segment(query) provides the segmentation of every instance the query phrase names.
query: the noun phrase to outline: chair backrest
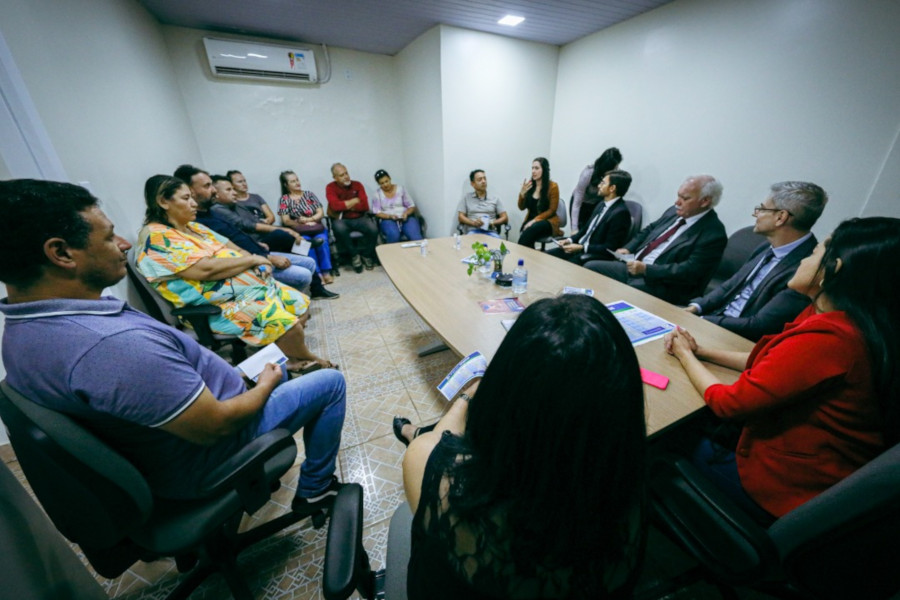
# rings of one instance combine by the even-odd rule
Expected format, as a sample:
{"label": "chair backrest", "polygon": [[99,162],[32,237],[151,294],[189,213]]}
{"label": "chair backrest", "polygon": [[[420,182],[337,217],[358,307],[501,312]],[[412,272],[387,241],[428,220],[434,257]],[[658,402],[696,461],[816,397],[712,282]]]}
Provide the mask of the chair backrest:
{"label": "chair backrest", "polygon": [[625,204],[629,211],[632,223],[628,235],[626,239],[629,240],[642,228],[643,212],[643,208],[638,202],[629,200],[624,200]]}
{"label": "chair backrest", "polygon": [[100,549],[113,547],[148,519],[154,504],[147,482],[132,464],[68,416],[44,407],[20,394],[3,381],[0,385],[0,417],[8,428],[10,441],[32,490],[59,531],[70,540],[87,548]]}
{"label": "chair backrest", "polygon": [[766,241],[766,237],[753,232],[753,226],[747,226],[734,232],[729,238],[720,263],[707,288],[713,289],[736,273],[749,258],[755,249]]}
{"label": "chair backrest", "polygon": [[785,515],[773,524],[768,531],[782,558],[783,568],[792,582],[815,597],[828,598],[886,598],[900,591],[900,571],[897,567],[895,551],[900,540],[900,445],[897,445],[817,497]]}
{"label": "chair backrest", "polygon": [[136,290],[148,314],[157,320],[176,328],[183,329],[176,317],[171,314],[173,306],[162,297],[137,268],[136,260],[137,250],[134,246],[126,252],[127,260],[126,266],[129,279]]}
{"label": "chair backrest", "polygon": [[564,199],[560,199],[558,204],[557,215],[559,218],[559,227],[561,231],[568,223],[568,212],[566,207],[566,203]]}

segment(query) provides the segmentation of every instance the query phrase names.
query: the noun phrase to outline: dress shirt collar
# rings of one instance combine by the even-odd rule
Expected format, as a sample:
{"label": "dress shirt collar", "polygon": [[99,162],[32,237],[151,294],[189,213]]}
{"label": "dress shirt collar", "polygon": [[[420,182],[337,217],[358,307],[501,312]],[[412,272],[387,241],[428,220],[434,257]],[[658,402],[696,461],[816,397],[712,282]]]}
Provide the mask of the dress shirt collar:
{"label": "dress shirt collar", "polygon": [[773,252],[776,260],[781,260],[792,251],[807,241],[812,236],[811,232],[798,239],[790,243],[780,246],[776,248],[772,247]]}
{"label": "dress shirt collar", "polygon": [[704,216],[712,209],[708,209],[690,217],[685,218],[685,230],[691,226],[698,221]]}

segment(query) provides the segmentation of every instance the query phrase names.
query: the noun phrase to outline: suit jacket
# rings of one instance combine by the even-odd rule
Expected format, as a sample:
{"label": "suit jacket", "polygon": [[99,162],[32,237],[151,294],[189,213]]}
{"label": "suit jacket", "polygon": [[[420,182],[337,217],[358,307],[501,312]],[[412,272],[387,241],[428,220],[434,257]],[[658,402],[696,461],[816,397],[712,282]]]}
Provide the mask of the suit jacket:
{"label": "suit jacket", "polygon": [[740,292],[747,277],[758,263],[763,253],[771,246],[767,243],[761,244],[742,267],[730,278],[704,297],[690,300],[701,307],[703,318],[754,341],[764,336],[781,332],[785,324],[793,320],[809,303],[809,298],[786,287],[787,283],[795,273],[801,260],[811,254],[817,242],[814,235],[794,249],[774,266],[756,288],[745,305],[739,317],[730,317],[720,313]]}
{"label": "suit jacket", "polygon": [[[706,214],[673,241],[652,265],[647,265],[642,283],[628,281],[633,286],[674,304],[686,304],[687,300],[702,293],[720,261],[727,242],[726,232],[714,209],[710,209]],[[676,209],[673,205],[656,221],[646,227],[623,247],[634,253],[655,239],[673,224],[677,218]]]}
{"label": "suit jacket", "polygon": [[[610,259],[607,250],[615,250],[624,244],[631,226],[631,215],[623,199],[619,199],[611,205],[608,211],[603,216],[587,243],[580,258],[580,262],[597,259],[604,260]],[[605,203],[601,201],[594,210],[585,225],[586,229],[595,216],[604,209]],[[577,244],[585,232],[579,231],[570,237]]]}

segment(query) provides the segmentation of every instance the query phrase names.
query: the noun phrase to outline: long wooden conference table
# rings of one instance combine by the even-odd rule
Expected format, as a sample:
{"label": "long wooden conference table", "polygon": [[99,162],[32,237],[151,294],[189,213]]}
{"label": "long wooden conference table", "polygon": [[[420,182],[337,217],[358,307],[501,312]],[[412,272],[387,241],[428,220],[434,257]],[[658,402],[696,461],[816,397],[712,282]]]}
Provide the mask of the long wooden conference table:
{"label": "long wooden conference table", "polygon": [[[512,272],[519,258],[523,259],[528,272],[528,292],[518,295],[475,273],[467,276],[467,265],[460,261],[474,252],[471,247],[474,242],[486,243],[490,249],[499,248],[501,240],[483,235],[462,236],[462,249],[455,250],[453,237],[429,239],[427,255],[422,256],[418,247],[403,247],[398,243],[377,246],[377,253],[382,266],[401,295],[455,353],[461,357],[478,350],[490,361],[507,332],[500,321],[516,317],[512,314],[485,314],[479,305],[481,301],[516,296],[526,306],[540,299],[559,295],[565,286],[593,289],[594,297],[607,304],[623,300],[691,331],[704,344],[733,350],[750,351],[753,343],[716,325],[707,322],[673,305],[582,267],[514,243],[504,242],[510,253],[504,259],[504,271]],[[695,390],[677,360],[664,351],[662,338],[639,345],[635,348],[641,367],[670,378],[667,389],[663,390],[644,384],[648,435],[654,435],[684,419],[704,406],[701,395]],[[738,378],[739,372],[714,365],[708,365],[721,380],[730,383]]]}

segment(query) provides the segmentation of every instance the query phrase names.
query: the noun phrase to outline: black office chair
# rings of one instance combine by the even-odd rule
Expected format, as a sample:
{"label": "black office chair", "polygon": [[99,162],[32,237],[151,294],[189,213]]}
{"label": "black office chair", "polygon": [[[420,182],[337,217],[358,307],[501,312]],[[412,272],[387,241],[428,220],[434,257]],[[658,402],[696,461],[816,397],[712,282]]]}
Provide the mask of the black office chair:
{"label": "black office chair", "polygon": [[[43,407],[18,393],[4,381],[0,385],[0,416],[8,429],[10,441],[31,488],[57,529],[70,541],[77,543],[98,573],[111,579],[118,576],[137,560],[150,560],[174,555],[179,571],[193,570],[167,598],[184,599],[214,571],[222,574],[236,600],[254,598],[238,572],[236,560],[239,551],[300,520],[291,512],[238,535],[237,531],[243,513],[251,514],[266,504],[279,485],[279,478],[293,466],[298,451],[289,431],[277,429],[254,440],[206,476],[204,498],[190,501],[161,500],[153,497],[144,476],[127,460],[68,416]],[[322,525],[325,516],[319,513],[317,524]]]}
{"label": "black office chair", "polygon": [[[231,344],[231,361],[236,365],[247,358],[245,343],[234,335],[215,334],[210,327],[208,319],[221,313],[221,308],[211,305],[187,306],[177,309],[154,289],[136,266],[136,248],[128,249],[126,266],[129,279],[145,307],[147,314],[159,321],[180,330],[194,338],[202,345],[216,351],[225,344]],[[182,319],[191,326],[185,327]]]}
{"label": "black office chair", "polygon": [[[327,215],[322,219],[328,231],[331,257],[332,261],[332,274],[335,276],[340,276],[339,266],[340,262],[340,249],[333,231],[332,222],[333,218]],[[378,220],[372,213],[366,213],[365,217],[360,218],[370,218],[375,224],[378,232],[376,241],[376,245],[383,242],[380,235],[380,229],[378,229]],[[353,242],[363,237],[363,234],[357,231],[351,231],[348,235]],[[377,255],[374,259],[377,265],[378,263]]]}
{"label": "black office chair", "polygon": [[752,587],[783,598],[864,599],[871,600],[891,597],[900,590],[900,575],[895,554],[900,534],[900,448],[898,444],[825,492],[778,519],[766,529],[739,508],[684,458],[667,456],[655,461],[651,468],[651,490],[655,517],[661,530],[698,560],[706,578],[717,584],[724,598],[738,598],[731,586]]}
{"label": "black office chair", "polygon": [[757,247],[766,242],[765,237],[753,231],[753,226],[747,226],[734,232],[729,238],[720,263],[712,278],[707,285],[705,293],[709,293],[737,272],[740,268],[749,258]]}
{"label": "black office chair", "polygon": [[356,590],[366,600],[373,600],[382,587],[384,571],[372,572],[368,555],[362,543],[363,521],[363,488],[358,484],[347,484],[339,491],[332,508],[327,537],[323,576],[323,594],[326,600],[345,600]]}

